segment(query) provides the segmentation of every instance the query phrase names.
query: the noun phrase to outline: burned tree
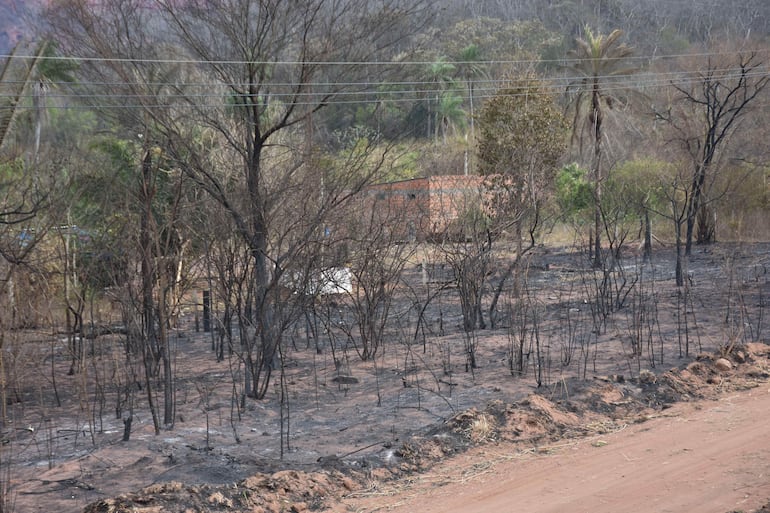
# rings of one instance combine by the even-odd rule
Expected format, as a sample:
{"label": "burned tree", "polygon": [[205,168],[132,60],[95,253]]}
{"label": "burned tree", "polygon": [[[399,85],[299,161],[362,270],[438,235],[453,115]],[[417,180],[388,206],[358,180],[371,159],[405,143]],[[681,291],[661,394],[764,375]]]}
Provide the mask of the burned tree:
{"label": "burned tree", "polygon": [[762,93],[770,80],[756,53],[738,53],[735,64],[718,62],[712,57],[708,58],[705,69],[693,73],[684,80],[671,84],[677,93],[672,104],[657,112],[658,119],[666,122],[673,130],[672,137],[684,151],[692,165],[687,195],[685,222],[685,255],[691,254],[693,239],[698,243],[714,242],[716,235],[716,227],[710,211],[713,198],[711,194],[713,181],[723,164],[725,154],[729,151],[731,139],[740,128],[741,121],[751,112],[750,107]]}
{"label": "burned tree", "polygon": [[247,0],[195,2],[129,0],[91,4],[81,0],[54,7],[51,18],[72,55],[94,57],[86,66],[106,70],[129,90],[121,92],[139,106],[144,119],[151,123],[176,167],[210,195],[230,217],[231,228],[249,248],[249,278],[238,317],[242,326],[242,362],[246,370],[245,395],[264,398],[273,369],[277,366],[278,348],[293,311],[281,297],[279,283],[285,272],[307,262],[328,217],[373,177],[371,168],[362,172],[361,159],[347,162],[347,166],[325,177],[313,163],[312,116],[344,94],[364,92],[372,80],[382,78],[388,66],[370,67],[363,63],[388,61],[425,19],[429,2],[398,0],[373,3],[363,0],[346,0],[332,5],[322,0],[292,2]]}

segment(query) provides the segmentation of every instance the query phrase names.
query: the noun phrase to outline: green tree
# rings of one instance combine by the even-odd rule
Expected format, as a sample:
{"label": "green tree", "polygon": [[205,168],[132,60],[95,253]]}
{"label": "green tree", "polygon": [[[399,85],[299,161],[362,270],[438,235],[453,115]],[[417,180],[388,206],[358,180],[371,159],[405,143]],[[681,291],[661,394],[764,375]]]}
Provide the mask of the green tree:
{"label": "green tree", "polygon": [[485,178],[488,210],[493,220],[492,229],[496,237],[511,229],[518,254],[504,272],[495,292],[490,309],[493,325],[496,306],[506,280],[518,268],[523,256],[535,246],[537,232],[543,220],[542,207],[551,193],[560,161],[566,148],[568,125],[542,81],[532,73],[511,81],[483,106],[479,119],[479,171]]}
{"label": "green tree", "polygon": [[576,48],[569,52],[569,57],[573,60],[569,69],[581,78],[569,84],[567,89],[573,110],[573,140],[577,139],[582,143],[586,138],[592,142],[594,198],[593,260],[594,267],[599,268],[603,265],[601,234],[603,228],[601,208],[602,196],[602,184],[605,179],[602,149],[604,124],[606,112],[613,108],[614,103],[623,103],[617,89],[611,88],[609,83],[616,77],[630,74],[634,69],[627,67],[626,60],[634,52],[631,48],[618,42],[623,33],[616,29],[606,36],[600,33],[595,34],[590,28],[585,27],[585,38],[576,38]]}
{"label": "green tree", "polygon": [[442,92],[437,108],[437,119],[440,125],[440,129],[443,145],[448,144],[447,135],[450,129],[454,130],[458,128],[461,130],[465,128],[466,113],[462,108],[463,99],[455,91],[450,90]]}
{"label": "green tree", "polygon": [[593,193],[589,175],[589,171],[574,162],[561,168],[557,174],[555,183],[556,189],[556,198],[558,205],[567,220],[577,223],[584,223],[589,215],[593,202]]}
{"label": "green tree", "polygon": [[446,57],[442,56],[430,64],[426,71],[429,103],[428,136],[433,136],[434,142],[438,142],[438,137],[444,123],[444,112],[442,112],[442,101],[447,97],[447,102],[444,110],[448,113],[459,105],[455,100],[456,96],[453,92],[455,88],[455,83],[452,76],[455,71],[455,65],[447,61]]}
{"label": "green tree", "polygon": [[[457,69],[458,73],[466,87],[468,103],[468,108],[467,117],[470,130],[470,146],[475,146],[476,142],[475,123],[476,114],[475,109],[476,83],[479,79],[484,79],[487,75],[486,67],[482,60],[482,53],[478,45],[474,44],[470,44],[462,49],[457,57]],[[474,163],[467,149],[464,151],[464,174],[472,174],[474,171]]]}
{"label": "green tree", "polygon": [[461,50],[457,57],[457,71],[466,86],[469,112],[468,113],[471,140],[475,145],[475,111],[474,107],[475,91],[475,82],[480,79],[486,76],[486,70],[482,60],[482,55],[479,47],[475,44],[470,44]]}
{"label": "green tree", "polygon": [[660,180],[670,169],[670,164],[649,158],[641,158],[624,162],[617,167],[608,181],[605,196],[607,204],[604,208],[604,217],[608,217],[608,212],[614,213],[613,217],[622,223],[629,225],[638,224],[643,238],[643,254],[645,259],[650,259],[652,248],[652,226],[651,215],[663,211],[666,207],[665,195]]}

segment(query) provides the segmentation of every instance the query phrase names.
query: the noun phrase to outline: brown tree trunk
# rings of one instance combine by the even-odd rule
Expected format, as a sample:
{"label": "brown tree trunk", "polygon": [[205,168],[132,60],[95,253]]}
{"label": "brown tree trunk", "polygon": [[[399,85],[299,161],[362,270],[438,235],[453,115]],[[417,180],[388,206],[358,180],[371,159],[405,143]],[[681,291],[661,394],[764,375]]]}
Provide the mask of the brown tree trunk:
{"label": "brown tree trunk", "polygon": [[595,78],[592,99],[592,104],[594,123],[594,209],[594,255],[593,268],[598,269],[603,268],[603,260],[601,240],[602,224],[602,184],[603,178],[601,166],[601,146],[602,112],[600,102],[598,78]]}
{"label": "brown tree trunk", "polygon": [[713,209],[708,206],[709,205],[702,204],[698,212],[697,223],[696,242],[699,244],[708,244],[716,242],[716,222]]}

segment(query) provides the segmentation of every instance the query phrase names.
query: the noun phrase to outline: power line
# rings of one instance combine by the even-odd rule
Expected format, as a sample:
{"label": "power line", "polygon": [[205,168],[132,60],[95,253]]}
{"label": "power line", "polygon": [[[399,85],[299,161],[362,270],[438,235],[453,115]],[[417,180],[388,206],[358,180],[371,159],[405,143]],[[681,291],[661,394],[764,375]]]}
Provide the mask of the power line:
{"label": "power line", "polygon": [[[186,59],[132,58],[123,58],[60,56],[47,56],[0,54],[0,59],[27,60],[43,60],[55,62],[72,62],[149,64],[166,64],[179,65],[183,64],[206,65],[244,65],[267,66],[299,66],[303,65],[324,66],[378,66],[382,67],[405,66],[428,66],[438,63],[449,65],[476,65],[483,66],[506,65],[553,64],[579,63],[594,60],[575,58],[542,59],[485,60],[481,61],[442,60],[420,61],[303,61],[281,60],[220,60]],[[701,52],[664,55],[633,55],[624,57],[619,60],[628,61],[641,61],[650,62],[671,59],[734,56],[736,52]],[[757,54],[770,53],[770,49],[761,49],[752,51]]]}
{"label": "power line", "polygon": [[[463,93],[458,86],[472,85],[475,97],[482,100],[500,94],[502,88],[517,88],[521,84],[514,79],[481,77],[467,78],[458,77],[450,86],[442,85],[438,79],[380,81],[336,81],[320,80],[302,83],[279,81],[267,81],[255,84],[208,81],[173,81],[128,83],[119,81],[44,82],[46,97],[63,103],[62,108],[145,108],[180,107],[180,102],[187,102],[188,106],[205,108],[250,106],[253,102],[243,100],[251,96],[243,92],[256,84],[259,90],[255,101],[268,102],[282,102],[300,106],[324,104],[369,104],[387,102],[397,103],[434,101],[437,96]],[[765,66],[748,71],[740,67],[726,67],[689,70],[649,71],[617,76],[609,75],[588,76],[575,74],[538,78],[541,90],[548,94],[559,94],[586,79],[598,79],[602,84],[602,90],[609,93],[634,89],[641,90],[658,89],[672,86],[685,87],[708,80],[729,80],[739,78],[768,78],[768,70]],[[28,100],[40,97],[40,91],[25,92],[19,99]],[[712,57],[733,54],[710,52],[686,56]],[[201,64],[205,61],[151,60],[142,62],[159,62],[168,63],[191,62]],[[138,62],[127,59],[99,59],[93,61],[106,62]],[[26,81],[7,81],[0,85],[24,86]],[[16,94],[0,94],[0,99],[17,99]],[[374,63],[364,64],[393,66],[410,63]],[[488,64],[501,62],[518,63],[531,61],[483,61]],[[50,57],[55,60],[78,60],[72,57]],[[136,91],[143,88],[165,90],[157,92]],[[15,58],[34,58],[34,56],[9,56]],[[244,64],[244,61],[219,61]],[[433,64],[424,62],[413,62],[410,64]],[[77,101],[82,105],[70,105]],[[120,105],[109,105],[116,102]]]}
{"label": "power line", "polygon": [[[63,108],[121,108],[180,107],[180,101],[188,103],[190,107],[212,108],[217,107],[241,107],[253,105],[253,102],[243,101],[247,96],[233,96],[224,86],[220,93],[209,91],[218,85],[214,83],[188,84],[188,88],[204,87],[210,92],[198,93],[182,90],[160,94],[145,94],[137,92],[122,93],[118,91],[79,93],[75,91],[69,93],[49,92],[45,94],[46,98],[66,103],[87,101],[82,106],[59,105]],[[271,92],[261,94],[256,101],[290,103],[297,106],[317,105],[321,103],[331,105],[421,102],[434,101],[436,97],[449,93],[464,97],[464,91],[439,88],[433,81],[399,82],[398,84],[411,86],[430,85],[430,88],[386,89],[370,88],[389,84],[382,82],[341,84],[361,86],[362,90],[342,90],[323,93],[307,91]],[[681,87],[702,83],[705,79],[701,74],[667,72],[619,77],[603,85],[602,90],[608,93],[630,90],[662,89],[673,85]],[[507,86],[517,86],[507,80],[475,80],[474,97],[483,100],[501,94],[512,96],[518,95],[501,91]],[[749,78],[768,78],[768,70],[759,70],[749,73],[741,73],[739,69],[714,71],[712,79]],[[577,78],[542,79],[540,89],[547,94],[557,94],[563,92],[568,84]],[[117,83],[88,83],[84,86],[130,87],[134,85]],[[29,100],[40,97],[35,93],[26,93],[20,97]],[[177,85],[170,83],[159,83],[152,86],[169,86],[177,89]],[[0,98],[15,99],[16,95],[0,94]],[[144,99],[154,103],[129,102]],[[334,83],[324,83],[330,87],[338,85]],[[59,86],[69,86],[69,83],[58,83]],[[121,105],[109,105],[117,101]],[[110,100],[101,103],[97,100]]]}
{"label": "power line", "polygon": [[[186,88],[193,87],[211,88],[220,87],[235,89],[256,85],[267,88],[288,88],[305,87],[314,88],[321,92],[326,88],[365,88],[438,86],[439,80],[421,80],[339,81],[287,82],[264,81],[252,83],[230,83],[218,81],[204,82],[167,81],[161,82],[123,82],[90,81],[74,82],[57,81],[45,82],[49,85],[62,87],[77,85],[87,87],[115,87],[130,86]],[[689,76],[700,77],[708,73],[714,79],[730,79],[745,74],[745,69],[738,67],[728,68],[708,68],[691,70],[642,72],[619,75],[588,75],[591,79],[595,78],[603,82],[608,81],[614,83],[628,80],[634,82],[634,77],[671,77],[671,79],[688,80]],[[502,85],[518,82],[515,78],[461,78],[454,80],[455,84],[471,83],[475,86],[494,85]],[[576,82],[587,77],[587,75],[565,75],[538,78],[537,80],[566,83]],[[767,68],[758,68],[747,75],[761,75],[767,73]],[[27,82],[21,80],[9,80],[2,83],[19,85]]]}
{"label": "power line", "polygon": [[[234,90],[255,85],[266,91],[273,91],[272,94],[289,95],[320,96],[325,93],[350,94],[354,92],[344,89],[367,89],[380,94],[395,94],[412,91],[431,92],[451,90],[453,85],[443,86],[435,80],[389,81],[365,81],[354,82],[334,82],[324,81],[299,83],[285,82],[226,83],[217,81],[207,82],[180,82],[176,81],[158,82],[113,82],[91,81],[78,82],[46,81],[44,85],[59,88],[81,87],[86,88],[115,88],[126,87],[171,88],[181,90],[193,88],[219,88]],[[492,87],[496,88],[534,81],[545,83],[554,83],[560,87],[588,78],[611,84],[637,84],[643,86],[647,83],[659,83],[700,81],[707,78],[711,80],[726,80],[743,77],[766,77],[770,72],[769,68],[757,68],[752,71],[747,71],[743,68],[735,67],[659,72],[644,72],[621,75],[568,75],[530,79],[488,78],[478,78],[455,81],[454,87],[470,83],[475,87]],[[21,80],[6,81],[1,84],[23,85],[28,82]],[[292,88],[290,93],[277,92],[283,88]],[[397,89],[403,87],[411,87],[416,89]],[[302,87],[309,91],[301,91]]]}

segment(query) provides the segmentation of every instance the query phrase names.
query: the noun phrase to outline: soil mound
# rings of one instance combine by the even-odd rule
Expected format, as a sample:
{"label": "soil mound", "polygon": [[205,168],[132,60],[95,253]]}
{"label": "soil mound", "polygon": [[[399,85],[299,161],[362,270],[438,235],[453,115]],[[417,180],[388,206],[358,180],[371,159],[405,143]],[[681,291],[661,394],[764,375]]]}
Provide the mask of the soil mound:
{"label": "soil mound", "polygon": [[289,470],[266,475],[256,475],[229,485],[212,486],[206,485],[192,486],[177,482],[172,482],[149,486],[137,492],[93,503],[85,509],[85,513],[130,513],[210,511],[247,511],[253,513],[286,512],[299,512],[320,509],[325,502],[355,489],[359,486],[349,477],[335,471],[308,472]]}
{"label": "soil mound", "polygon": [[519,451],[548,452],[548,445],[567,439],[607,433],[621,429],[629,423],[645,422],[676,402],[718,397],[722,393],[758,387],[770,380],[770,346],[761,343],[733,346],[714,354],[703,354],[691,363],[657,374],[643,370],[636,376],[596,376],[592,381],[564,380],[553,387],[543,388],[517,403],[509,404],[494,399],[482,410],[473,408],[460,412],[421,435],[414,436],[396,448],[385,445],[379,458],[330,457],[319,460],[317,468],[306,471],[284,470],[268,474],[256,474],[238,482],[222,485],[186,485],[177,481],[149,486],[136,492],[96,502],[85,508],[86,513],[222,511],[244,511],[262,513],[317,511],[332,508],[344,496],[378,486],[372,483],[397,480],[428,470],[439,461],[478,445],[506,442],[514,444]]}

